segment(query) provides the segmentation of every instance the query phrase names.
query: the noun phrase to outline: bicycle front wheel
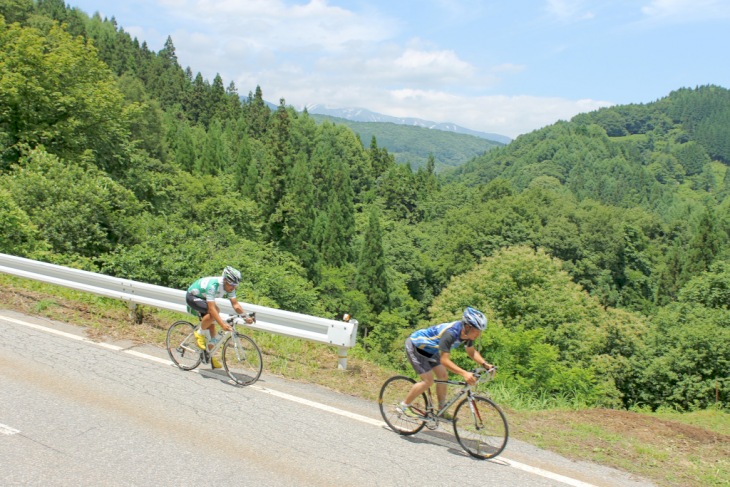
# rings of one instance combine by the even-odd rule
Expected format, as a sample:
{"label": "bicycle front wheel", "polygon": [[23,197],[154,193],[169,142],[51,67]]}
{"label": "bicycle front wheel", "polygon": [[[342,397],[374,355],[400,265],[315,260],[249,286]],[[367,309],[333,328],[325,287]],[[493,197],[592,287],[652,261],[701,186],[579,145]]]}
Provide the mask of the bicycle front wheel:
{"label": "bicycle front wheel", "polygon": [[195,368],[200,364],[202,357],[201,350],[197,345],[194,334],[195,326],[187,321],[177,321],[169,328],[166,339],[166,347],[171,360],[180,368],[184,370],[191,370]]}
{"label": "bicycle front wheel", "polygon": [[[395,376],[388,379],[383,385],[381,389],[378,402],[382,417],[389,427],[394,431],[402,435],[411,435],[417,433],[424,427],[425,423],[423,419],[419,418],[412,418],[404,414],[398,407],[405,398],[415,383],[415,381],[409,377],[403,376]],[[421,394],[411,403],[411,409],[422,415],[426,415],[427,405],[426,394]]]}
{"label": "bicycle front wheel", "polygon": [[246,386],[252,384],[258,380],[262,371],[263,366],[262,355],[256,343],[249,337],[240,333],[236,333],[227,339],[223,346],[222,357],[224,367],[230,378],[240,385]]}
{"label": "bicycle front wheel", "polygon": [[458,442],[471,456],[481,459],[488,459],[496,457],[504,450],[508,439],[508,426],[507,421],[503,413],[497,405],[489,399],[479,396],[472,396],[465,399],[458,404],[454,413],[454,432]]}

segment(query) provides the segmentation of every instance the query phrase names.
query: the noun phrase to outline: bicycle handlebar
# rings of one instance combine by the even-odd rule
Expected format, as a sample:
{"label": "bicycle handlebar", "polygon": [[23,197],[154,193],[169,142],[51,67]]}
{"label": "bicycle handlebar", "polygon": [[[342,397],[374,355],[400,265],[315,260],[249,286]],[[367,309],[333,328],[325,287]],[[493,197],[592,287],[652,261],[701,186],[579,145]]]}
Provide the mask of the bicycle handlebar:
{"label": "bicycle handlebar", "polygon": [[487,382],[493,379],[497,371],[497,366],[494,366],[490,369],[485,369],[484,367],[480,367],[474,370],[473,372],[476,377],[478,382]]}
{"label": "bicycle handlebar", "polygon": [[[497,366],[494,366],[490,369],[486,369],[483,367],[479,367],[470,371],[476,378],[478,383],[489,382],[487,381],[492,380],[497,370]],[[444,381],[452,384],[457,385],[468,386],[466,381],[450,381]]]}
{"label": "bicycle handlebar", "polygon": [[256,322],[256,312],[250,312],[242,315],[233,315],[229,317],[226,321],[229,325],[246,325],[246,318],[252,318],[254,323]]}

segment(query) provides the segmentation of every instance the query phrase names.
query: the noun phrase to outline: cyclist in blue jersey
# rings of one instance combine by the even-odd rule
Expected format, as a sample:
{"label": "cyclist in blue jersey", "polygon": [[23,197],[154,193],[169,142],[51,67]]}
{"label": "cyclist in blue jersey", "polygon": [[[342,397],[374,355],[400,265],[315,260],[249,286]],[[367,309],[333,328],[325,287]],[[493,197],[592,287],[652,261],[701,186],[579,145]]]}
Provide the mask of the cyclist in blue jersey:
{"label": "cyclist in blue jersey", "polygon": [[[186,302],[190,309],[198,313],[201,318],[201,325],[194,333],[198,345],[201,349],[205,350],[217,342],[216,321],[225,331],[232,330],[231,326],[222,319],[219,309],[215,302],[216,298],[229,299],[236,313],[243,315],[244,310],[236,298],[236,289],[241,280],[241,272],[230,266],[226,266],[221,276],[204,277],[197,280],[188,288],[186,295]],[[213,356],[211,362],[213,368],[220,368],[222,364]],[[245,321],[249,324],[253,322],[252,318],[246,317]]]}
{"label": "cyclist in blue jersey", "polygon": [[[493,368],[474,347],[474,342],[480,335],[487,325],[487,320],[483,313],[471,307],[466,307],[461,320],[441,324],[415,331],[406,340],[405,346],[408,358],[415,371],[420,376],[421,381],[414,384],[406,397],[398,407],[403,414],[410,417],[419,417],[417,413],[411,409],[410,405],[413,400],[432,386],[434,382],[434,373],[439,380],[448,380],[448,371],[462,376],[468,384],[472,385],[476,384],[476,379],[472,373],[463,369],[453,362],[450,357],[451,350],[463,343],[468,356],[478,364],[489,370]],[[439,383],[436,388],[439,405],[439,409],[443,408],[447,392],[446,385]]]}

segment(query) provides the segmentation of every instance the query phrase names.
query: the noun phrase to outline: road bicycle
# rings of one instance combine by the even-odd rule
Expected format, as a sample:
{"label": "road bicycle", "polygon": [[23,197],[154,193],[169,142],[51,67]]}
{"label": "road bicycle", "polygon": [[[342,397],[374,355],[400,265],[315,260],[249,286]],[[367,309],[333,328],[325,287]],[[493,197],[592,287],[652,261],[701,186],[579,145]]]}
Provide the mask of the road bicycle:
{"label": "road bicycle", "polygon": [[255,319],[255,313],[249,313],[243,316],[235,315],[230,317],[225,321],[233,327],[232,331],[220,330],[217,342],[210,341],[208,345],[215,344],[211,350],[203,350],[198,347],[194,332],[197,326],[187,321],[177,321],[171,325],[167,333],[166,344],[168,353],[172,361],[182,370],[193,370],[202,363],[209,363],[218,350],[222,348],[221,357],[223,366],[227,374],[236,384],[244,386],[251,385],[259,379],[263,366],[262,355],[259,348],[253,339],[237,330],[236,326],[245,324],[245,318],[249,317]]}
{"label": "road bicycle", "polygon": [[[408,376],[394,376],[385,381],[381,389],[378,402],[383,419],[392,430],[402,435],[412,435],[422,430],[424,426],[432,430],[437,429],[440,423],[452,423],[454,433],[459,444],[471,456],[480,459],[490,459],[500,454],[506,446],[509,434],[508,424],[505,416],[501,410],[491,399],[474,393],[471,386],[464,381],[446,380],[434,380],[436,384],[447,384],[451,386],[463,386],[445,404],[440,410],[434,408],[431,389],[417,397],[411,404],[411,408],[418,415],[415,419],[406,415],[398,407],[405,398],[416,381]],[[479,383],[485,383],[492,378],[496,367],[488,371],[482,367],[472,371]],[[457,403],[452,420],[446,415],[448,408]]]}

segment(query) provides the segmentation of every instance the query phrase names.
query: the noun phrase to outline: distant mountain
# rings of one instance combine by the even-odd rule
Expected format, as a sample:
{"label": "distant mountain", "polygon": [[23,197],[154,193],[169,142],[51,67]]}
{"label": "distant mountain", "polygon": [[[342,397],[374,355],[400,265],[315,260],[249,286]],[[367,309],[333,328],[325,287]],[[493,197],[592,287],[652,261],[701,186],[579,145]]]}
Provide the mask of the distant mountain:
{"label": "distant mountain", "polygon": [[423,128],[470,135],[497,142],[504,144],[508,144],[512,139],[506,136],[502,135],[477,131],[465,128],[452,123],[438,123],[411,117],[403,118],[389,116],[370,111],[362,108],[331,108],[320,104],[306,105],[306,108],[309,114],[316,114],[334,117],[356,122],[384,122]]}
{"label": "distant mountain", "polygon": [[[292,107],[298,111],[306,109],[309,115],[319,123],[325,120],[348,127],[359,136],[363,146],[368,147],[375,136],[378,147],[387,149],[399,163],[410,164],[414,170],[426,166],[429,156],[433,156],[436,163],[435,167],[437,172],[458,167],[494,148],[509,144],[513,140],[506,136],[470,130],[451,123],[437,123],[415,118],[400,118],[388,116],[360,108],[330,108],[324,105],[315,104],[304,107]],[[264,100],[265,104],[273,111],[278,110],[278,105]],[[248,98],[241,96],[242,102]]]}
{"label": "distant mountain", "polygon": [[369,147],[374,136],[378,147],[387,149],[394,157],[397,162],[410,165],[414,170],[426,166],[430,155],[434,156],[435,168],[438,173],[444,169],[459,167],[474,158],[482,155],[494,148],[506,145],[499,142],[471,135],[449,131],[435,130],[414,125],[406,125],[389,122],[360,122],[309,112],[309,116],[317,122],[321,123],[326,120],[332,123],[346,126],[358,135],[364,147]]}

